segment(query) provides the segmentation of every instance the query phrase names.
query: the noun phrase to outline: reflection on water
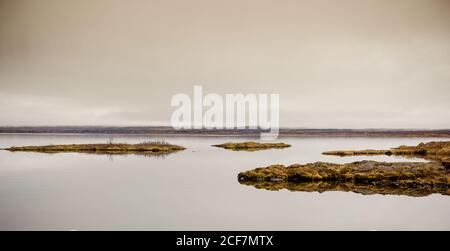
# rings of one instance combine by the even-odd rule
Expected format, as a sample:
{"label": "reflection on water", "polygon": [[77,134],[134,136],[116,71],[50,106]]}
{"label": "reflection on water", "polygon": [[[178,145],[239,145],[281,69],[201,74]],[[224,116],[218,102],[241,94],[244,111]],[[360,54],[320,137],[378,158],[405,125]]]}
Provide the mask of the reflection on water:
{"label": "reflection on water", "polygon": [[115,156],[120,156],[131,155],[138,156],[146,158],[152,158],[163,159],[172,154],[176,154],[177,152],[158,153],[156,152],[134,151],[125,152],[121,151],[115,152],[111,151],[95,152],[90,151],[84,152],[40,152],[24,151],[22,152],[32,153],[36,153],[45,155],[50,156],[59,154],[63,153],[68,154],[93,155],[106,156],[108,159],[113,160]]}
{"label": "reflection on water", "polygon": [[366,184],[362,183],[346,182],[332,182],[326,181],[314,182],[316,181],[308,182],[261,182],[239,181],[241,184],[246,185],[253,186],[258,189],[263,189],[273,191],[278,191],[284,189],[291,191],[312,192],[317,192],[321,193],[329,191],[352,192],[364,195],[372,195],[376,194],[387,195],[404,195],[418,197],[427,196],[436,193],[444,195],[450,195],[450,190],[446,187],[429,187],[431,186],[414,187],[390,185]]}
{"label": "reflection on water", "polygon": [[[211,137],[164,137],[167,142],[187,147],[184,151],[157,158],[134,155],[96,155],[71,153],[49,154],[0,151],[0,229],[25,230],[47,229],[52,230],[288,230],[316,230],[357,229],[368,230],[417,229],[450,230],[450,197],[437,194],[421,197],[376,194],[368,196],[356,193],[341,192],[345,188],[317,190],[324,193],[289,192],[289,188],[274,192],[240,184],[236,179],[238,173],[260,166],[276,164],[286,165],[308,163],[319,161],[342,163],[364,160],[403,162],[425,160],[388,156],[359,156],[343,158],[321,155],[325,151],[340,149],[385,149],[402,145],[412,145],[436,139],[398,138],[282,138],[276,141],[291,144],[291,148],[251,152],[227,151],[210,146],[227,142],[256,140],[249,138]],[[0,135],[0,148],[15,146],[58,144],[74,144],[104,142],[111,136],[103,135]],[[147,136],[115,136],[113,140],[130,143],[137,143],[154,138]]]}

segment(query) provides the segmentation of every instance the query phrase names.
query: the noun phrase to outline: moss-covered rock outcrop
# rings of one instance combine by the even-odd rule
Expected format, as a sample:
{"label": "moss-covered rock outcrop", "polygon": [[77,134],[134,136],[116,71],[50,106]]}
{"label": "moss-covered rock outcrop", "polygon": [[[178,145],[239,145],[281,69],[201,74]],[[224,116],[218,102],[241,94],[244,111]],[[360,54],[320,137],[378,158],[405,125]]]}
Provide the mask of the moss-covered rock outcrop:
{"label": "moss-covered rock outcrop", "polygon": [[230,143],[232,142],[217,145],[213,145],[213,146],[236,151],[256,151],[270,149],[279,149],[291,147],[291,145],[283,143],[261,143],[249,141],[250,142]]}
{"label": "moss-covered rock outcrop", "polygon": [[351,191],[366,194],[380,193],[381,194],[402,194],[416,196],[423,196],[433,193],[450,194],[450,172],[440,164],[435,162],[424,163],[418,162],[400,162],[396,163],[369,161],[360,161],[346,164],[339,164],[319,162],[302,165],[293,165],[289,166],[275,165],[251,170],[239,173],[238,178],[240,183],[270,190],[288,189],[294,191]]}
{"label": "moss-covered rock outcrop", "polygon": [[57,145],[34,146],[11,147],[2,150],[7,150],[13,152],[33,152],[50,153],[73,152],[84,153],[107,154],[134,154],[151,155],[166,154],[179,151],[186,149],[181,146],[165,143],[143,142],[145,143],[133,144],[117,143],[95,144],[79,144]]}

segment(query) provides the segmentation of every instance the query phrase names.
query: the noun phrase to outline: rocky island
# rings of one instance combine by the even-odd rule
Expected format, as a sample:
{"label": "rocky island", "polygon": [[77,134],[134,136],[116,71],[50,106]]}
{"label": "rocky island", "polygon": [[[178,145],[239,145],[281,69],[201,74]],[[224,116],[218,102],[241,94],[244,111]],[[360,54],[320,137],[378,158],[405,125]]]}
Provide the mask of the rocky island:
{"label": "rocky island", "polygon": [[361,161],[345,164],[339,164],[320,162],[311,163],[303,165],[293,165],[289,166],[275,165],[251,170],[239,173],[238,179],[241,184],[250,185],[260,188],[270,190],[274,190],[287,189],[293,191],[306,191],[310,192],[315,191],[321,192],[326,191],[350,191],[363,194],[391,194],[415,196],[425,196],[434,193],[439,193],[445,195],[450,195],[450,172],[443,166],[436,162],[400,162],[396,163],[369,161]]}
{"label": "rocky island", "polygon": [[77,144],[57,145],[35,146],[31,146],[13,147],[2,149],[13,152],[32,152],[51,153],[72,152],[83,153],[106,154],[132,154],[153,155],[166,154],[184,150],[185,148],[181,146],[169,144],[170,143],[154,141],[156,142],[145,142],[136,144],[116,143],[94,144]]}
{"label": "rocky island", "polygon": [[230,143],[232,142],[217,145],[213,145],[213,146],[236,151],[256,151],[270,149],[279,149],[291,147],[291,145],[283,143],[261,143],[249,141],[250,142]]}

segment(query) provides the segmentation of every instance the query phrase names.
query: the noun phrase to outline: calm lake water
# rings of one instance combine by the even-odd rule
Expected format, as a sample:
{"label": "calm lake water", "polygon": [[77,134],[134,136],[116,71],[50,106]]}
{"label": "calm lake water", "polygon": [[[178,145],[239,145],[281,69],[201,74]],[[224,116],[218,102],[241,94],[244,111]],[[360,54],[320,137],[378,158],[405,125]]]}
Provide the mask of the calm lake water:
{"label": "calm lake water", "polygon": [[[164,139],[168,142],[185,146],[187,150],[162,157],[146,157],[134,155],[112,156],[69,153],[49,154],[0,151],[0,230],[397,230],[450,230],[450,196],[435,194],[425,197],[413,197],[394,195],[363,195],[350,192],[313,192],[269,191],[239,184],[237,178],[238,172],[272,164],[290,164],[323,161],[342,163],[366,159],[381,161],[423,161],[390,156],[350,157],[344,158],[320,155],[323,151],[341,149],[382,149],[404,145],[415,145],[421,142],[447,139],[425,138],[336,138],[325,137],[281,138],[277,141],[292,144],[292,148],[254,152],[236,152],[210,146],[231,141],[245,141],[249,138],[233,137],[190,137],[114,136],[114,142],[135,143],[151,139]],[[0,135],[0,148],[14,146],[72,143],[105,143],[111,136],[99,135]]]}

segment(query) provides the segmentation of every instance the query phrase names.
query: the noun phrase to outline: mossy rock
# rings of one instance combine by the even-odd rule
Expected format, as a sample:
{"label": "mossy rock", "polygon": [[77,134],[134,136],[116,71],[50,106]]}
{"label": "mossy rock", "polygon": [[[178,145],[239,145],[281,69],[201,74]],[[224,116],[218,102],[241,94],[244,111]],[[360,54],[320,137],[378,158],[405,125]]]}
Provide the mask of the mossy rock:
{"label": "mossy rock", "polygon": [[248,142],[233,143],[231,142],[217,145],[213,145],[213,146],[236,151],[255,151],[271,149],[281,149],[291,147],[291,145],[283,143],[261,143],[250,141]]}
{"label": "mossy rock", "polygon": [[436,162],[393,162],[360,161],[346,164],[339,164],[322,162],[318,162],[301,165],[299,164],[289,166],[275,165],[251,170],[239,173],[238,178],[240,183],[270,190],[274,190],[285,189],[303,191],[352,191],[361,193],[362,190],[367,190],[367,193],[396,194],[403,194],[415,196],[422,196],[434,193],[440,193],[446,195],[450,195],[450,174],[443,165]]}

